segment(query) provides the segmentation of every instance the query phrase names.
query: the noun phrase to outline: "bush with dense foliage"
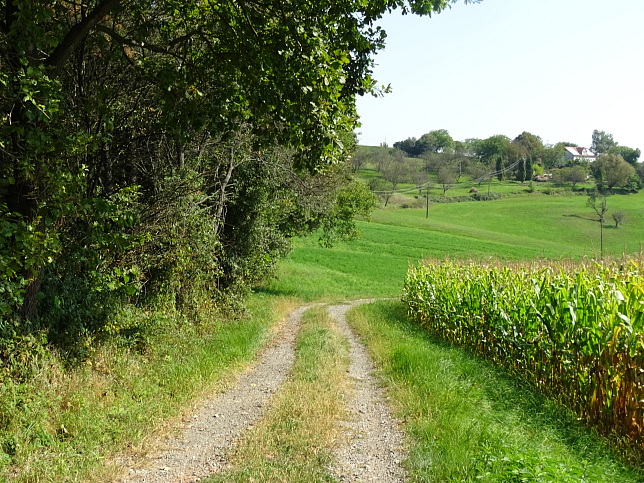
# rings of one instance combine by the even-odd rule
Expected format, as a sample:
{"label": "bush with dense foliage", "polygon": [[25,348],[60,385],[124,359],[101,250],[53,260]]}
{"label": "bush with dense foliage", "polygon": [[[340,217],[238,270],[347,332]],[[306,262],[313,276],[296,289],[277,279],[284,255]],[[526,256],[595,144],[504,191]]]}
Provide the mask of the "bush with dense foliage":
{"label": "bush with dense foliage", "polygon": [[392,8],[424,15],[447,8],[450,0],[396,0],[311,2],[222,2],[194,0],[151,2],[112,0],[64,1],[0,0],[0,339],[6,340],[43,330],[53,339],[69,341],[99,328],[120,303],[161,304],[189,312],[210,296],[234,306],[253,283],[270,272],[277,258],[288,250],[288,238],[322,228],[323,244],[355,233],[352,216],[368,211],[374,200],[347,176],[343,167],[355,145],[356,95],[379,92],[371,75],[374,54],[383,47],[385,34],[374,23]]}

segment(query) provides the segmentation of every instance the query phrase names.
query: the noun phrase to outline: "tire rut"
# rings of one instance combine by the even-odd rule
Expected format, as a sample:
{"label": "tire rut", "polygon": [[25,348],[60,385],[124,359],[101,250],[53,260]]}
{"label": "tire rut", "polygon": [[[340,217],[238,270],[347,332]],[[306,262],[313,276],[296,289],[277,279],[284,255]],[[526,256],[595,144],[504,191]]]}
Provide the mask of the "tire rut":
{"label": "tire rut", "polygon": [[[116,480],[121,483],[190,483],[210,475],[226,471],[229,467],[226,456],[238,439],[262,417],[270,406],[272,397],[278,391],[289,375],[295,358],[295,342],[304,312],[316,304],[301,307],[292,312],[279,333],[260,356],[258,362],[221,393],[204,400],[179,438],[166,441],[159,451],[147,455],[142,461],[120,460],[120,465],[129,468],[127,477]],[[349,375],[355,388],[353,397],[348,403],[349,420],[340,423],[346,429],[344,438],[334,450],[335,460],[329,470],[340,482],[400,482],[405,480],[405,473],[400,463],[404,458],[403,447],[404,437],[385,402],[384,395],[374,374],[373,364],[365,348],[353,333],[346,320],[346,313],[350,308],[374,300],[359,300],[347,304],[326,306],[350,346],[350,360]]]}
{"label": "tire rut", "polygon": [[357,338],[347,323],[346,314],[349,309],[359,304],[372,302],[374,300],[359,300],[346,305],[330,306],[329,311],[350,344],[350,361],[349,374],[355,386],[355,392],[349,404],[350,420],[341,422],[347,430],[347,440],[335,449],[335,461],[331,468],[332,474],[342,482],[401,482],[406,480],[406,473],[401,463],[404,458],[404,436],[386,403],[384,393],[374,373],[374,365],[365,347]]}
{"label": "tire rut", "polygon": [[201,407],[193,414],[191,423],[183,432],[180,438],[168,441],[162,450],[147,456],[143,464],[129,469],[129,474],[126,478],[119,480],[123,483],[183,483],[192,482],[211,474],[220,472],[226,468],[226,455],[235,442],[244,432],[263,416],[270,404],[270,400],[287,378],[295,358],[295,339],[301,323],[302,314],[312,306],[305,306],[297,309],[291,313],[280,333],[261,355],[258,361],[250,370],[238,377],[234,384],[224,392],[202,402]]}

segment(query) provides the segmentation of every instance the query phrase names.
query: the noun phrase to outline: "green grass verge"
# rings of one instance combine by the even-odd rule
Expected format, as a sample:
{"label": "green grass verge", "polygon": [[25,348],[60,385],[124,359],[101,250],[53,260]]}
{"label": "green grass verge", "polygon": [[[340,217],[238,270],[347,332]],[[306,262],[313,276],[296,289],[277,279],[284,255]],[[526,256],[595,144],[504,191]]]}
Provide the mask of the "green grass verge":
{"label": "green grass verge", "polygon": [[431,338],[406,317],[402,302],[379,302],[356,308],[349,312],[349,322],[367,344],[385,378],[398,415],[405,421],[404,426],[410,440],[410,452],[407,464],[412,481],[441,482],[626,482],[644,481],[644,473],[628,467],[612,454],[603,440],[595,436],[568,412],[515,381],[493,366],[457,349]]}
{"label": "green grass verge", "polygon": [[344,400],[348,387],[347,372],[349,363],[347,342],[338,331],[324,307],[307,310],[303,318],[303,325],[297,339],[297,355],[291,377],[277,395],[272,407],[262,421],[249,432],[237,446],[231,461],[234,470],[204,480],[210,482],[271,482],[308,483],[333,481],[328,471],[333,441],[338,437],[338,420],[344,416]]}
{"label": "green grass verge", "polygon": [[104,460],[119,452],[136,447],[165,421],[178,416],[191,402],[216,386],[252,359],[257,351],[267,339],[271,326],[291,308],[292,304],[264,296],[255,296],[248,302],[252,317],[234,322],[213,322],[207,326],[178,325],[160,335],[151,335],[145,351],[130,351],[108,346],[101,347],[82,367],[74,369],[65,368],[52,357],[46,358],[33,379],[26,382],[4,381],[0,388],[0,413],[2,431],[0,435],[0,481],[32,482],[109,481],[123,469],[103,464]]}

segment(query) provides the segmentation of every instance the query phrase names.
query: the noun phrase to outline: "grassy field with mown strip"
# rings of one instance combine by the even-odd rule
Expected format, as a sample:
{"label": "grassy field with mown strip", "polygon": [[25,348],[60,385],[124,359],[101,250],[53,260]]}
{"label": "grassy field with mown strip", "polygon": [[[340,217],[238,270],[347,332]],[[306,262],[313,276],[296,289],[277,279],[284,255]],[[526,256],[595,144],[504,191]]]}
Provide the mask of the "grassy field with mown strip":
{"label": "grassy field with mown strip", "polygon": [[[430,205],[430,218],[426,221],[424,209],[378,209],[370,221],[359,222],[362,238],[337,244],[331,249],[320,248],[315,237],[296,241],[294,251],[280,264],[278,278],[263,285],[249,300],[251,319],[192,328],[165,319],[163,314],[133,314],[144,319],[149,332],[138,334],[153,351],[139,354],[134,350],[124,359],[108,363],[109,357],[94,353],[86,364],[69,373],[54,365],[40,366],[34,359],[35,382],[2,388],[0,400],[9,417],[11,431],[0,440],[5,458],[0,453],[0,481],[108,481],[116,468],[105,468],[104,460],[131,444],[134,450],[163,427],[164,421],[178,416],[207,387],[249,361],[265,339],[272,325],[298,303],[317,300],[330,301],[368,297],[400,297],[407,267],[424,258],[499,258],[503,260],[530,260],[542,257],[580,257],[597,253],[599,227],[583,196],[551,197],[540,195],[509,198],[496,201]],[[406,399],[420,401],[406,422],[412,451],[408,465],[418,481],[467,481],[474,473],[487,481],[573,481],[582,461],[587,462],[589,481],[644,481],[642,475],[627,469],[607,451],[605,445],[582,427],[571,442],[552,429],[551,416],[540,419],[497,402],[475,398],[466,412],[464,398],[484,375],[490,387],[502,387],[502,399],[514,401],[514,407],[522,407],[537,396],[508,382],[507,376],[470,357],[468,369],[452,374],[453,382],[442,401],[434,402],[422,396],[404,395],[397,404],[404,410]],[[644,194],[609,197],[608,209],[625,209],[630,219],[617,230],[605,226],[605,244],[615,253],[638,250],[644,235]],[[416,360],[437,359],[440,364],[415,366],[407,383],[398,382],[394,375],[386,376],[391,391],[404,384],[412,388],[436,377],[436,373],[457,365],[467,353],[435,344],[421,333]],[[401,334],[386,327],[406,327],[399,308],[372,325],[383,336],[365,337],[375,355],[379,344],[385,351],[395,348]],[[325,459],[299,448],[310,461],[292,467],[320,468]],[[176,324],[176,332],[168,338],[158,338],[154,324]],[[274,421],[278,428],[290,424],[285,412]],[[579,427],[575,419],[562,414],[563,426]],[[465,440],[472,434],[479,435],[476,445],[469,450]],[[523,449],[531,441],[565,441],[561,444],[539,444]],[[408,362],[399,362],[391,371],[408,372]],[[544,464],[547,472],[536,478],[525,471],[540,471]],[[328,368],[312,366],[307,370],[316,375]],[[470,464],[459,457],[459,449],[470,460]],[[575,448],[586,445],[589,450],[579,453]],[[530,429],[514,432],[513,427],[522,426]]]}
{"label": "grassy field with mown strip", "polygon": [[[302,297],[306,300],[349,298],[368,296],[396,296],[400,294],[407,267],[424,258],[484,259],[491,257],[503,260],[532,260],[536,258],[572,259],[599,257],[600,232],[595,213],[586,205],[586,196],[560,196],[531,195],[484,202],[431,204],[427,220],[424,209],[379,209],[374,212],[370,221],[359,222],[360,238],[354,241],[337,243],[332,249],[321,248],[314,237],[296,241],[294,251],[280,264],[279,278],[265,287],[272,292]],[[608,198],[609,211],[604,226],[604,255],[616,255],[638,252],[644,239],[644,193],[625,195],[615,195]],[[625,224],[616,229],[609,215],[612,209],[626,211],[628,218]]]}
{"label": "grassy field with mown strip", "polygon": [[[433,340],[407,320],[401,305],[394,303],[381,314],[366,307],[355,310],[367,314],[358,327],[385,374],[388,387],[405,420],[412,451],[407,464],[416,481],[564,481],[644,481],[644,475],[609,450],[607,443],[578,422],[572,414],[514,381],[503,372],[461,350]],[[360,222],[361,238],[351,242],[339,243],[332,249],[321,249],[314,238],[299,241],[293,253],[280,266],[280,277],[266,288],[273,292],[300,296],[308,300],[354,298],[366,296],[399,297],[408,266],[426,257],[513,261],[547,258],[578,258],[599,254],[592,243],[599,242],[599,227],[583,196],[553,197],[538,195],[492,201],[431,205],[429,221],[422,209],[382,209],[374,212],[371,222]],[[638,251],[644,228],[639,212],[644,213],[644,198],[640,194],[609,198],[609,205],[628,205],[630,219],[628,224],[616,230],[605,226],[605,244],[621,254],[624,246],[631,252]],[[446,389],[434,398],[427,397],[438,389],[425,385],[431,381]]]}

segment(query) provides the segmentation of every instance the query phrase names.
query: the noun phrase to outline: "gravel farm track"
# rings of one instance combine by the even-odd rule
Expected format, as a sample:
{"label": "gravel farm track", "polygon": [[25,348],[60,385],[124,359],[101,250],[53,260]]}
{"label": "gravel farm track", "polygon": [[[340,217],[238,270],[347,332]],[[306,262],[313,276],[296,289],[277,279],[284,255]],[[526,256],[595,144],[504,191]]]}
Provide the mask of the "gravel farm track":
{"label": "gravel farm track", "polygon": [[[289,374],[295,358],[295,342],[303,314],[310,306],[305,306],[293,311],[251,367],[223,390],[201,401],[192,414],[183,419],[183,425],[179,430],[180,436],[163,442],[159,450],[139,458],[123,458],[119,463],[125,474],[118,481],[122,483],[185,483],[198,481],[208,475],[226,472],[230,466],[226,455],[248,428],[260,420],[271,404],[272,396],[277,393]],[[359,300],[345,304],[328,306],[329,312],[343,335],[347,338],[350,349],[350,361],[349,375],[354,387],[354,396],[348,403],[349,420],[340,422],[345,436],[334,449],[334,461],[329,470],[336,480],[342,482],[400,482],[405,480],[405,474],[400,462],[404,459],[403,436],[386,403],[383,391],[375,375],[372,362],[365,348],[353,333],[346,321],[346,312],[352,307],[372,300]]]}

